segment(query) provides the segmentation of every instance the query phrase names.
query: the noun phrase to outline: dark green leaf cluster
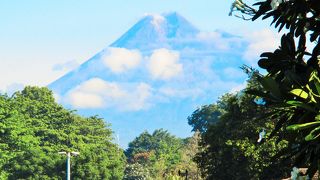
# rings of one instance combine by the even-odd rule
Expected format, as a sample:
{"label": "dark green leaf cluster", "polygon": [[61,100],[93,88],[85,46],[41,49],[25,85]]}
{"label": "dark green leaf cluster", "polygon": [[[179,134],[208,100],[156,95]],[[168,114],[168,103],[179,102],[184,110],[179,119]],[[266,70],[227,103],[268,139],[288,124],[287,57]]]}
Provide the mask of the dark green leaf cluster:
{"label": "dark green leaf cluster", "polygon": [[[200,146],[201,148],[194,159],[200,168],[204,177],[208,179],[271,179],[285,177],[288,171],[286,162],[281,162],[280,159],[274,158],[275,154],[286,146],[286,141],[276,142],[276,138],[268,138],[272,129],[274,128],[275,122],[270,118],[268,122],[263,119],[269,112],[265,107],[264,102],[261,102],[253,96],[241,92],[234,94],[224,94],[217,103],[208,106],[204,106],[194,112],[189,119],[194,119],[188,123],[195,128],[199,126],[199,122],[207,121],[212,123],[202,123],[205,127],[205,131],[200,132],[201,137]],[[256,80],[257,74],[253,73],[249,82],[246,91],[258,85]],[[262,130],[266,130],[268,140],[262,143],[258,143],[259,134]],[[211,116],[218,112],[219,116]]]}
{"label": "dark green leaf cluster", "polygon": [[56,103],[51,92],[47,88],[27,87],[23,91],[15,93],[11,98],[5,95],[0,95],[0,179],[64,179],[66,175],[66,157],[58,154],[61,151],[77,151],[81,154],[76,157],[72,157],[72,179],[122,179],[125,163],[125,158],[123,152],[119,147],[112,143],[112,132],[107,124],[101,118],[95,117],[84,118],[80,116]]}
{"label": "dark green leaf cluster", "polygon": [[192,115],[188,117],[188,123],[191,124],[192,124],[193,129],[191,130],[195,132],[198,131],[202,133],[207,131],[208,127],[216,122],[221,114],[221,112],[217,106],[216,104],[212,104],[208,105],[205,105],[195,111],[194,111]]}
{"label": "dark green leaf cluster", "polygon": [[[264,19],[270,18],[280,32],[284,27],[289,31],[281,37],[281,46],[273,52],[267,52],[263,53],[258,63],[260,67],[266,69],[269,74],[262,76],[258,79],[263,89],[251,93],[264,98],[267,107],[271,112],[268,116],[269,119],[276,119],[277,123],[272,134],[279,136],[279,140],[287,140],[289,144],[288,148],[277,155],[289,158],[293,158],[296,162],[291,166],[308,167],[308,176],[312,178],[316,171],[320,169],[319,163],[320,157],[320,137],[319,113],[320,111],[320,81],[319,77],[320,69],[319,63],[320,51],[320,46],[319,42],[320,38],[320,2],[317,0],[267,0],[254,4],[259,7],[252,19],[254,20],[260,17]],[[306,46],[309,42],[314,43],[314,47],[308,52]]]}
{"label": "dark green leaf cluster", "polygon": [[305,36],[306,32],[311,32],[310,39],[311,42],[317,40],[320,34],[320,21],[319,17],[320,11],[320,2],[317,0],[269,0],[265,1],[261,1],[253,5],[259,7],[258,11],[253,15],[252,21],[262,16],[264,17],[261,19],[272,18],[272,24],[275,23],[275,27],[281,31],[283,27],[290,30],[296,37],[301,36]]}

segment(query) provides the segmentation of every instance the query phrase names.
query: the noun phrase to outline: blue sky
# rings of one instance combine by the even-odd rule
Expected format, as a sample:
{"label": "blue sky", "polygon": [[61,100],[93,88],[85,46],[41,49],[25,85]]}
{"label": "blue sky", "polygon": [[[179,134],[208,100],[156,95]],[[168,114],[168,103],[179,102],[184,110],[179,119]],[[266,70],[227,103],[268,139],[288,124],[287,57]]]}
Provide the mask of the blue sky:
{"label": "blue sky", "polygon": [[[26,85],[47,86],[104,49],[111,54],[95,61],[104,63],[103,67],[115,73],[124,73],[121,68],[140,70],[145,73],[149,73],[143,81],[138,79],[129,79],[136,76],[119,76],[120,78],[128,77],[128,85],[116,81],[117,76],[112,79],[110,73],[98,78],[94,78],[94,73],[88,72],[91,79],[85,79],[79,84],[70,85],[69,81],[64,82],[72,88],[63,96],[55,96],[68,107],[79,109],[80,113],[88,115],[96,114],[105,115],[107,121],[111,121],[114,129],[122,138],[122,147],[145,129],[159,128],[160,125],[178,135],[185,137],[190,134],[190,128],[187,124],[186,119],[198,105],[210,103],[224,92],[238,90],[245,85],[242,81],[244,75],[239,68],[238,58],[245,61],[249,65],[255,65],[261,52],[271,50],[277,45],[279,38],[269,26],[269,22],[256,21],[258,22],[245,21],[228,15],[232,1],[194,0],[138,0],[134,1],[88,0],[56,0],[52,1],[30,0],[14,0],[6,1],[2,0],[0,4],[0,77],[0,92],[12,92],[21,89]],[[139,52],[132,52],[127,49],[111,49],[106,48],[116,40],[147,14],[153,14],[154,20],[160,18],[156,15],[169,12],[177,12],[200,30],[196,37],[210,47],[214,47],[218,50],[241,54],[234,63],[235,67],[227,67],[223,60],[215,73],[210,67],[210,63],[203,59],[202,64],[194,64],[188,61],[184,61],[185,51],[178,52],[167,49],[159,49],[147,57]],[[131,124],[126,120],[128,113],[110,113],[120,107],[131,111],[132,120]],[[179,79],[196,80],[199,85],[184,83],[176,86],[175,78]],[[228,32],[236,36],[230,39],[222,37],[218,32]],[[166,112],[171,118],[155,118],[160,111]],[[201,96],[203,90],[210,90],[211,95]],[[219,59],[235,59],[228,54]],[[246,47],[236,45],[244,40]],[[131,54],[135,55],[136,63],[132,62]],[[159,87],[152,81],[164,83]],[[130,133],[126,129],[136,126]],[[185,102],[189,107],[179,105]],[[141,117],[150,117],[151,121],[146,118],[141,120]],[[130,60],[125,58],[130,55]],[[103,73],[108,72],[103,69]],[[91,109],[87,107],[96,107]]]}
{"label": "blue sky", "polygon": [[44,86],[58,78],[72,68],[88,59],[93,55],[110,44],[126,31],[146,13],[159,13],[175,11],[178,12],[200,29],[204,31],[212,31],[216,29],[221,29],[233,33],[240,33],[249,32],[268,27],[268,23],[264,22],[247,22],[234,17],[229,17],[228,14],[232,1],[228,0],[215,1],[211,0],[137,0],[133,1],[125,0],[114,1],[108,0],[56,0],[52,1],[30,0],[12,0],[8,1],[0,1],[0,60],[1,64],[0,71],[0,75],[7,78],[1,78],[0,83],[0,91],[10,91],[27,84]]}

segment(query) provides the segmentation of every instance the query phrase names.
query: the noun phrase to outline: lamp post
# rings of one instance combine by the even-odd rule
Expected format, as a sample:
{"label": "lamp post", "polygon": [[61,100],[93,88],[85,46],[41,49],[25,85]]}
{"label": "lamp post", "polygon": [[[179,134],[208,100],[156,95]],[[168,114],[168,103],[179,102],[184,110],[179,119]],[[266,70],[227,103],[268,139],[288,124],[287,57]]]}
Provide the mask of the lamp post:
{"label": "lamp post", "polygon": [[66,176],[67,180],[71,180],[71,166],[70,168],[71,162],[71,156],[76,156],[80,154],[79,152],[58,152],[58,154],[66,155],[67,157],[67,169]]}

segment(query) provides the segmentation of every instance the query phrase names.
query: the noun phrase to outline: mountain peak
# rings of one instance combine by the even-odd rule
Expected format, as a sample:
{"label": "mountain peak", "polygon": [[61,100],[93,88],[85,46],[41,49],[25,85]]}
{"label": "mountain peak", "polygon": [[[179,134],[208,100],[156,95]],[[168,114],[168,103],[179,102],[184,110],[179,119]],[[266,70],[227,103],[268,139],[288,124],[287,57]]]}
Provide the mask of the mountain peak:
{"label": "mountain peak", "polygon": [[138,22],[121,37],[113,43],[112,42],[111,46],[116,47],[124,47],[129,49],[133,49],[137,47],[141,47],[145,46],[149,48],[152,47],[157,46],[159,43],[165,46],[166,42],[173,39],[175,40],[179,39],[183,39],[189,37],[194,37],[198,34],[199,30],[195,27],[183,17],[176,12],[169,12],[171,13],[157,14],[145,14],[142,19]]}
{"label": "mountain peak", "polygon": [[151,23],[157,31],[161,32],[161,28],[166,21],[165,17],[159,14],[153,14],[147,13],[143,16],[145,17],[140,21],[146,21],[147,23]]}
{"label": "mountain peak", "polygon": [[211,103],[220,94],[239,87],[243,82],[244,77],[233,67],[239,67],[244,63],[243,54],[248,48],[248,43],[234,36],[223,31],[209,32],[201,32],[183,17],[175,12],[160,14],[146,14],[130,29],[109,47],[98,53],[77,68],[50,84],[49,88],[53,91],[63,104],[69,108],[77,108],[82,115],[89,115],[99,114],[110,122],[113,126],[113,130],[121,135],[123,146],[144,130],[152,130],[161,127],[169,130],[181,137],[186,137],[190,129],[185,120],[194,109],[195,105]]}

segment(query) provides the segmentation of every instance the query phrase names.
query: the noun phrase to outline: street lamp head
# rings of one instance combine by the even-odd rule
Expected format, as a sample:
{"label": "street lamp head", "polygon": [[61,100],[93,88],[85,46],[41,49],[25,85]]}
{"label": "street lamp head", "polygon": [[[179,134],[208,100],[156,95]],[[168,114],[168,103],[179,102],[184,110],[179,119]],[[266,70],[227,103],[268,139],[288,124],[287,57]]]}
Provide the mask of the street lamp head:
{"label": "street lamp head", "polygon": [[70,153],[74,156],[76,156],[80,155],[80,152],[72,152]]}
{"label": "street lamp head", "polygon": [[71,169],[70,165],[71,161],[71,156],[76,156],[80,154],[79,152],[73,152],[67,151],[69,152],[58,152],[58,154],[66,155],[67,157],[67,172],[66,170],[67,174],[67,180],[70,180],[71,178],[71,172],[70,174]]}

